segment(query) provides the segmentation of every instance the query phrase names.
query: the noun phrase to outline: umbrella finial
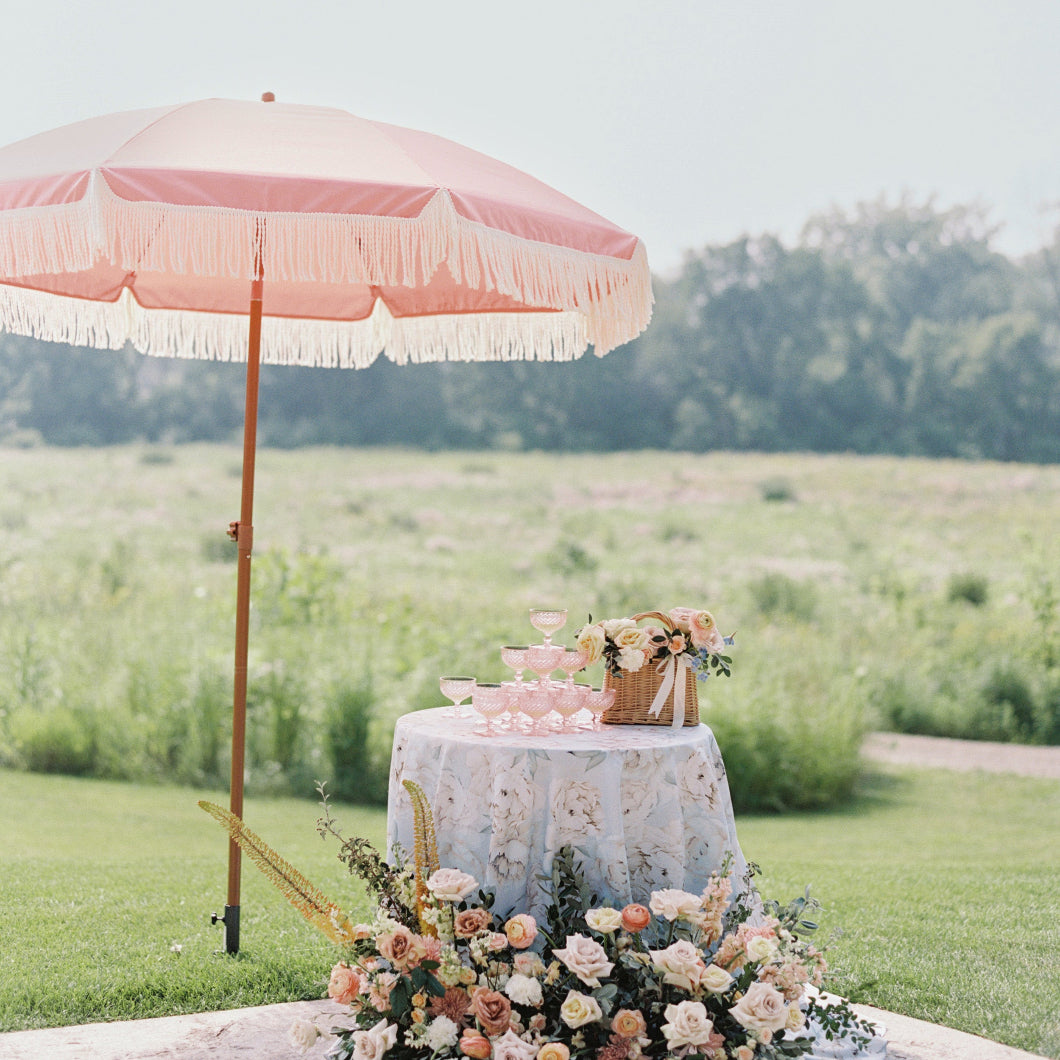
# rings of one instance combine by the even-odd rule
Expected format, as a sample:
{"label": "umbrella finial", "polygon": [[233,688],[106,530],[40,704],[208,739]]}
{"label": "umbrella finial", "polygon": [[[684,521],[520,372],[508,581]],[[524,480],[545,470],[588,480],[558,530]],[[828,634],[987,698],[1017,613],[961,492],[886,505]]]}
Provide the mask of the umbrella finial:
{"label": "umbrella finial", "polygon": [[275,93],[267,91],[261,94],[261,102],[275,102]]}

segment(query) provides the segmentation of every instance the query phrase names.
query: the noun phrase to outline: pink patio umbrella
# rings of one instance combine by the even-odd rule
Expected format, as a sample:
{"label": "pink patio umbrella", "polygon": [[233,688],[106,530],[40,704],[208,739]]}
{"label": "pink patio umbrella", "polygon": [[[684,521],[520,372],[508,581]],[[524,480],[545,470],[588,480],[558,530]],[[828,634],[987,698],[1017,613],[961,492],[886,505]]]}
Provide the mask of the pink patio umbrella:
{"label": "pink patio umbrella", "polygon": [[[238,549],[230,810],[242,817],[254,473],[259,363],[364,368],[382,352],[396,362],[577,359],[591,344],[600,356],[644,330],[651,315],[650,277],[644,247],[635,237],[523,172],[438,136],[359,118],[337,109],[275,103],[267,92],[261,103],[217,99],[122,113],[86,120],[0,148],[0,328],[50,341],[117,349],[129,342],[143,354],[247,362],[241,517],[229,527]],[[230,842],[225,930],[227,952],[239,949],[240,849]]]}

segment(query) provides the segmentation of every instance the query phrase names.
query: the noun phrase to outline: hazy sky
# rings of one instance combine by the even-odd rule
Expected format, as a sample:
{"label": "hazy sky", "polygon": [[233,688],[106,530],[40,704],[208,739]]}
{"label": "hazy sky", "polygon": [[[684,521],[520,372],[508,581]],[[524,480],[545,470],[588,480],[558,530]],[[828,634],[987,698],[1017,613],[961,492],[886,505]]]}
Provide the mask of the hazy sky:
{"label": "hazy sky", "polygon": [[1060,199],[1060,0],[581,0],[434,0],[262,0],[257,4],[219,0],[129,3],[124,0],[3,0],[3,47],[0,60],[0,144],[96,114],[211,97],[258,99],[268,89],[283,101],[343,107],[359,115],[443,134],[527,170],[645,239],[654,271],[665,273],[680,263],[685,250],[769,231],[791,242],[812,213],[905,192],[941,206],[979,201],[1004,228],[994,245],[1011,254],[1034,249],[1048,238],[1060,214],[1041,210]]}

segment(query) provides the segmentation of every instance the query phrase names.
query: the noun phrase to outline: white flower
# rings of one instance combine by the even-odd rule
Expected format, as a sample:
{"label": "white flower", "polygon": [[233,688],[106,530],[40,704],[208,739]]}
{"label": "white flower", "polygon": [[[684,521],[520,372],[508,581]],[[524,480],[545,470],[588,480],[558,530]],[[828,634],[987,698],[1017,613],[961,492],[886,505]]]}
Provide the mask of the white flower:
{"label": "white flower", "polygon": [[649,655],[645,650],[627,648],[619,651],[617,655],[617,661],[620,668],[628,672],[635,672],[641,669],[647,661]]}
{"label": "white flower", "polygon": [[298,1018],[293,1021],[289,1031],[289,1035],[293,1045],[304,1055],[315,1042],[319,1035],[319,1030],[312,1022]]}
{"label": "white flower", "polygon": [[368,1030],[355,1031],[352,1035],[354,1043],[353,1060],[379,1060],[396,1042],[398,1027],[394,1025],[388,1025],[385,1018]]}
{"label": "white flower", "polygon": [[543,1001],[542,985],[538,979],[517,972],[510,977],[505,987],[505,992],[512,1001],[518,1004],[528,1005],[536,1007],[541,1005]]}
{"label": "white flower", "polygon": [[565,1024],[572,1029],[601,1020],[603,1016],[601,1007],[594,997],[571,990],[561,1006],[560,1015]]}
{"label": "white flower", "polygon": [[457,1023],[447,1016],[439,1015],[429,1025],[425,1039],[427,1045],[433,1053],[456,1046],[459,1034],[459,1028]]}
{"label": "white flower", "polygon": [[774,937],[756,936],[750,939],[746,946],[746,952],[748,959],[756,963],[760,963],[769,960],[776,954],[779,944],[778,940]]}
{"label": "white flower", "polygon": [[695,1046],[707,1044],[714,1030],[712,1021],[708,1018],[706,1008],[701,1002],[683,1001],[679,1003],[667,1005],[665,1015],[667,1021],[661,1029],[671,1051],[683,1046]]}
{"label": "white flower", "polygon": [[622,917],[620,911],[609,907],[588,910],[585,915],[585,920],[589,928],[600,933],[612,933],[622,927]]}
{"label": "white flower", "polygon": [[711,964],[701,976],[699,982],[703,988],[712,993],[724,993],[732,984],[733,978],[728,972],[716,964]]}
{"label": "white flower", "polygon": [[525,1041],[509,1028],[504,1035],[492,1041],[493,1049],[492,1056],[494,1060],[534,1060],[538,1051],[538,1046]]}
{"label": "white flower", "polygon": [[449,868],[440,868],[430,876],[426,882],[426,886],[437,898],[455,903],[463,900],[478,886],[478,882],[471,876],[457,869]]}
{"label": "white flower", "polygon": [[606,952],[598,942],[580,934],[567,935],[565,948],[553,950],[554,955],[558,958],[585,984],[595,989],[601,986],[599,975],[608,976],[614,967],[613,962],[608,961]]}
{"label": "white flower", "polygon": [[652,892],[649,903],[649,907],[654,914],[663,917],[671,922],[682,917],[686,918],[699,911],[702,907],[700,896],[682,890],[672,889],[662,889]]}

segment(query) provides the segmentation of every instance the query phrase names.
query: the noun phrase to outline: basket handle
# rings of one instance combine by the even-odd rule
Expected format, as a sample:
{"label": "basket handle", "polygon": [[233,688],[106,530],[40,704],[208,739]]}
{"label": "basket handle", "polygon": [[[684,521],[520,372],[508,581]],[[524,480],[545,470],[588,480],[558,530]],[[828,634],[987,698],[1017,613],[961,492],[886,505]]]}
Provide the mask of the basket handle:
{"label": "basket handle", "polygon": [[671,618],[665,613],[658,611],[648,611],[631,616],[633,621],[638,622],[650,618],[656,619],[660,622],[671,632],[676,628]]}

